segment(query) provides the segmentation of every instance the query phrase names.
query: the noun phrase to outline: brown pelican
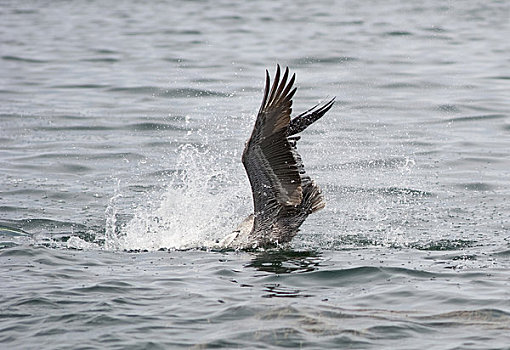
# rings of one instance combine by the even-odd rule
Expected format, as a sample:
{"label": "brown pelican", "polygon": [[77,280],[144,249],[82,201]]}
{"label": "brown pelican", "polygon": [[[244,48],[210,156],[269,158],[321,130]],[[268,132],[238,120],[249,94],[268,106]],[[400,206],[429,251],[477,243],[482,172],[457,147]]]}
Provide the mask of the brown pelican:
{"label": "brown pelican", "polygon": [[334,105],[334,98],[325,103],[317,105],[292,119],[290,117],[292,110],[292,98],[298,88],[293,88],[295,73],[287,83],[290,69],[286,68],[280,81],[280,68],[278,64],[272,87],[267,69],[263,100],[250,138],[247,142],[243,151],[242,160],[251,185],[254,207],[254,213],[244,220],[235,231],[218,243],[221,247],[243,249],[274,247],[291,241],[308,215],[323,208],[325,204],[320,189],[310,177],[305,174],[303,163],[296,146],[300,136],[295,136],[323,116]]}

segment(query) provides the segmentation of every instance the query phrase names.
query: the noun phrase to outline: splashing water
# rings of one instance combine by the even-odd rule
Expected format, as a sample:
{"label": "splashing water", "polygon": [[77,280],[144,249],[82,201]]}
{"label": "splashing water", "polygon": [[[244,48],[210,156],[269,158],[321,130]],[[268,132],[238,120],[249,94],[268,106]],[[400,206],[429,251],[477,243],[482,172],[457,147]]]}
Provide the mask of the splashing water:
{"label": "splashing water", "polygon": [[[218,159],[218,152],[189,145],[183,145],[178,150],[177,168],[182,170],[171,176],[164,192],[136,209],[132,218],[125,224],[118,226],[115,218],[117,201],[121,197],[118,193],[112,198],[106,212],[107,225],[104,248],[109,249],[141,250],[176,249],[183,249],[212,246],[213,242],[224,237],[249,213],[248,184],[240,178],[242,173],[233,170],[233,164]],[[237,158],[229,154],[229,158]]]}
{"label": "splashing water", "polygon": [[[103,248],[109,250],[145,250],[207,248],[230,233],[253,210],[249,184],[240,160],[241,147],[232,145],[233,136],[228,134],[228,130],[220,130],[220,139],[229,140],[229,145],[222,145],[220,140],[208,140],[208,134],[199,129],[201,144],[193,143],[194,133],[188,143],[176,149],[176,171],[164,179],[165,183],[163,191],[135,197],[137,207],[128,209],[127,216],[124,211],[130,196],[122,192],[118,186],[106,210],[106,226]],[[408,229],[423,224],[423,213],[430,204],[428,199],[431,194],[419,190],[419,184],[412,175],[416,165],[411,155],[395,146],[383,150],[362,147],[358,144],[347,144],[347,148],[361,153],[354,154],[354,161],[331,166],[331,162],[338,158],[336,149],[331,147],[308,147],[305,152],[313,176],[320,176],[318,181],[328,202],[325,211],[299,235],[296,240],[298,246],[329,249],[335,249],[345,246],[353,236],[360,237],[353,242],[371,242],[371,244],[398,247],[415,243],[417,237],[408,237]],[[325,128],[324,140],[334,139],[334,135],[326,134],[331,128]],[[324,164],[316,159],[328,159]],[[216,121],[215,126],[224,125]],[[335,231],[325,227],[336,227]]]}
{"label": "splashing water", "polygon": [[115,248],[115,230],[117,222],[117,208],[115,204],[118,199],[122,197],[122,195],[120,192],[120,180],[118,180],[114,196],[110,200],[106,209],[105,214],[106,219],[105,238],[105,243],[104,245],[105,249],[110,250]]}

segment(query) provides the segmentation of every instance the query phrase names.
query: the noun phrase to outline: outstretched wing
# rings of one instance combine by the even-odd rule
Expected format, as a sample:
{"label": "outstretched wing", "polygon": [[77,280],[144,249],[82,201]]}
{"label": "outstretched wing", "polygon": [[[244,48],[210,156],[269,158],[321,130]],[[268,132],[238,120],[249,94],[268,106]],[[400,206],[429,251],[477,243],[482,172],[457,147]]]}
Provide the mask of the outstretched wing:
{"label": "outstretched wing", "polygon": [[298,164],[293,154],[293,150],[287,138],[288,130],[292,108],[292,98],[296,90],[293,86],[295,79],[294,74],[287,83],[289,72],[287,67],[280,82],[280,69],[278,65],[272,88],[269,75],[266,69],[266,80],[263,100],[251,136],[246,145],[243,154],[242,161],[248,175],[252,189],[255,213],[256,217],[271,215],[281,206],[295,206],[301,203],[303,196]]}
{"label": "outstretched wing", "polygon": [[285,242],[291,239],[308,214],[324,207],[324,202],[319,188],[305,173],[301,158],[295,146],[300,136],[292,136],[302,131],[325,114],[333,106],[334,98],[326,103],[315,106],[291,120],[290,116],[292,111],[292,98],[296,91],[293,87],[295,75],[289,79],[289,71],[287,67],[280,81],[280,68],[278,65],[272,86],[267,69],[264,96],[251,136],[244,149],[242,160],[250,181],[253,197],[255,214],[253,231],[258,236],[274,230],[274,225],[280,225],[279,221],[283,221],[283,226],[279,228],[278,237],[268,237],[277,241]]}

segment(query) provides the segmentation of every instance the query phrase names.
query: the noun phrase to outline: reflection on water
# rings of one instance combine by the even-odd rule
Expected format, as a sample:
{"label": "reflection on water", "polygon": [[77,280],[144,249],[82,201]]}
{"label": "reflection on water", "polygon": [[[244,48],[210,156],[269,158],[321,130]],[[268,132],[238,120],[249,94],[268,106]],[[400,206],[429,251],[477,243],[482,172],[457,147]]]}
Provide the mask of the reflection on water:
{"label": "reflection on water", "polygon": [[254,254],[254,258],[247,264],[244,266],[254,268],[260,271],[269,272],[277,274],[299,273],[315,271],[320,267],[323,260],[321,253],[312,251],[275,250],[277,251],[266,251]]}
{"label": "reflection on water", "polygon": [[262,297],[265,298],[281,297],[285,298],[308,297],[312,296],[309,294],[303,294],[303,291],[299,289],[295,289],[286,287],[280,284],[265,284],[264,287],[264,292],[267,294],[263,294]]}

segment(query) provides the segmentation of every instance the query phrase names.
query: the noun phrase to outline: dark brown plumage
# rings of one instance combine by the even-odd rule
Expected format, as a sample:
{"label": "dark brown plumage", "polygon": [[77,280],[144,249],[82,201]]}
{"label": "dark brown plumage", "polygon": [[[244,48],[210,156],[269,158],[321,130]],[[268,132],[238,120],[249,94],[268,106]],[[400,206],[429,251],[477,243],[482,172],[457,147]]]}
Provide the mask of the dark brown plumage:
{"label": "dark brown plumage", "polygon": [[243,153],[242,160],[251,185],[254,205],[254,214],[244,221],[238,230],[226,239],[223,245],[234,248],[249,248],[273,246],[289,242],[295,235],[306,218],[311,213],[323,208],[325,204],[319,188],[305,173],[301,158],[297,151],[296,144],[300,137],[294,136],[322,117],[334,105],[334,98],[326,103],[317,105],[291,120],[292,98],[297,90],[293,86],[295,79],[295,73],[289,80],[289,71],[287,67],[280,81],[280,68],[278,64],[272,87],[269,74],[267,70],[263,100],[251,136],[247,142]]}

